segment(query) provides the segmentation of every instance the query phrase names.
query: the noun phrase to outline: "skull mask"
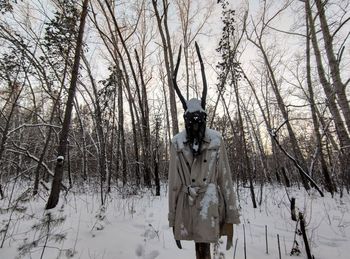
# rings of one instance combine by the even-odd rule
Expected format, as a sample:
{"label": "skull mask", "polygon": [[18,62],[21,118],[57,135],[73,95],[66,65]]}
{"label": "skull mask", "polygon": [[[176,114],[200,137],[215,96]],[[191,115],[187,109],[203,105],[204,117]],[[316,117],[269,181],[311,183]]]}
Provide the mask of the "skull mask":
{"label": "skull mask", "polygon": [[200,154],[202,143],[205,136],[206,124],[206,119],[207,115],[205,111],[202,109],[200,100],[196,99],[192,99],[187,102],[187,109],[184,115],[185,125],[187,137],[187,141],[190,145],[192,150],[193,155],[196,156]]}

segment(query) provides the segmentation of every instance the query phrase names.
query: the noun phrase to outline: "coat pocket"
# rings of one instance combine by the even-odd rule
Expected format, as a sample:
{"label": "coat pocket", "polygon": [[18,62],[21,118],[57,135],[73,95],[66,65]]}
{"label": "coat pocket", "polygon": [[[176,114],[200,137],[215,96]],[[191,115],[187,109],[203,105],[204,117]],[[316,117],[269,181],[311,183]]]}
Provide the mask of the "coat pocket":
{"label": "coat pocket", "polygon": [[220,189],[218,189],[219,203],[219,219],[220,231],[220,235],[226,235],[224,227],[225,223],[225,219],[226,207],[225,200]]}
{"label": "coat pocket", "polygon": [[177,201],[175,220],[175,239],[178,240],[191,240],[192,238],[192,215],[190,206],[188,202],[188,195],[183,192],[181,192]]}

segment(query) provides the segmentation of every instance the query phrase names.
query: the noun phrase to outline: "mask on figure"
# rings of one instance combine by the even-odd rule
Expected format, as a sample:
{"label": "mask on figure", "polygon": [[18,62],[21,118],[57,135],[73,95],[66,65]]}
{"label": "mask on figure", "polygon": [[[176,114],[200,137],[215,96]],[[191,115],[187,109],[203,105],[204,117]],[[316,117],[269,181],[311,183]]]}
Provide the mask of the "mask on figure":
{"label": "mask on figure", "polygon": [[185,125],[187,137],[187,141],[190,145],[194,156],[198,156],[200,153],[203,140],[204,140],[206,127],[206,119],[207,115],[205,111],[207,91],[207,84],[204,67],[203,61],[200,52],[199,47],[196,42],[195,44],[196,51],[199,59],[201,70],[203,85],[203,90],[201,100],[196,99],[194,98],[188,101],[186,101],[181,92],[177,84],[177,75],[179,67],[181,56],[181,45],[180,47],[177,61],[172,79],[174,88],[183,106],[185,112],[184,115]]}
{"label": "mask on figure", "polygon": [[192,99],[187,102],[187,109],[184,115],[185,125],[187,136],[187,140],[191,148],[192,152],[194,156],[199,156],[201,149],[203,140],[205,136],[206,124],[206,119],[207,115],[205,111],[201,108],[201,101],[196,99]]}

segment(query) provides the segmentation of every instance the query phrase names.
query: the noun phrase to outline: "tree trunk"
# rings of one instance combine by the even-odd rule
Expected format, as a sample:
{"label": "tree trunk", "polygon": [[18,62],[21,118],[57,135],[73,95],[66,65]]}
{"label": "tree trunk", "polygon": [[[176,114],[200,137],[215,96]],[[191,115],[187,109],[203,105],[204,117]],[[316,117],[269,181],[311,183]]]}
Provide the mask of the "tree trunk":
{"label": "tree trunk", "polygon": [[156,196],[160,196],[160,187],[159,170],[160,152],[160,138],[159,133],[161,125],[161,119],[157,117],[156,116],[155,135],[155,145],[153,153],[154,153],[153,158],[154,156],[154,172],[155,178],[156,192]]}
{"label": "tree trunk", "polygon": [[86,58],[83,53],[82,57],[85,64],[90,80],[93,91],[94,99],[95,114],[94,118],[96,121],[96,125],[98,140],[98,153],[99,151],[98,157],[98,161],[100,176],[100,188],[101,204],[103,205],[104,201],[103,194],[103,186],[106,180],[106,147],[105,136],[103,126],[102,112],[97,87],[90,68],[90,64],[88,62]]}
{"label": "tree trunk", "polygon": [[[126,72],[124,78],[122,75],[123,81],[127,91],[129,108],[131,118],[132,126],[133,138],[133,142],[135,161],[135,170],[136,182],[137,186],[139,186],[141,182],[141,176],[140,163],[139,153],[138,132],[142,131],[137,129],[139,129],[140,128],[136,126],[139,125],[139,119],[136,111],[134,112],[135,103],[134,100],[130,87],[129,77],[128,76]],[[120,53],[118,52],[119,57],[120,57],[124,72],[125,71],[126,71],[126,67],[124,61],[123,61]]]}
{"label": "tree trunk", "polygon": [[[74,62],[72,70],[72,76],[69,90],[64,119],[60,136],[59,146],[57,152],[57,159],[56,163],[54,177],[50,194],[49,198],[46,205],[46,209],[50,209],[55,208],[59,200],[60,187],[62,180],[63,173],[64,159],[66,152],[67,143],[70,125],[73,105],[79,71],[80,57],[82,49],[83,42],[83,38],[86,16],[87,16],[89,0],[84,0],[83,5],[80,21],[78,37],[77,38],[77,43],[75,51]],[[59,160],[63,157],[63,161]]]}
{"label": "tree trunk", "polygon": [[[350,108],[346,93],[346,89],[345,85],[342,81],[340,73],[340,63],[337,59],[333,49],[333,37],[330,33],[328,25],[324,7],[327,1],[322,2],[321,0],[315,0],[316,5],[318,12],[318,16],[320,21],[323,38],[325,46],[326,53],[329,65],[331,77],[333,82],[334,89],[337,96],[337,101],[342,111],[347,127],[347,128],[350,133]],[[350,149],[350,147],[346,148]]]}
{"label": "tree trunk", "polygon": [[116,86],[118,89],[118,126],[120,146],[120,154],[119,161],[121,161],[122,182],[123,182],[124,187],[126,185],[128,176],[127,175],[126,153],[125,137],[124,130],[124,109],[123,104],[124,106],[123,97],[123,93],[121,76],[121,72],[118,68],[117,78],[118,77],[117,81],[118,85]]}
{"label": "tree trunk", "polygon": [[245,169],[246,173],[248,176],[250,186],[251,198],[253,206],[253,208],[257,208],[256,200],[255,196],[254,187],[252,176],[251,166],[251,162],[249,158],[245,134],[243,122],[241,111],[239,93],[237,81],[234,68],[231,68],[231,72],[233,80],[233,84],[235,93],[236,100],[237,110],[239,125],[239,129],[241,133],[240,135],[241,139],[243,155],[245,160],[245,164],[246,168]]}
{"label": "tree trunk", "polygon": [[[148,143],[149,137],[149,126],[144,126],[148,124],[147,115],[148,117],[148,104],[146,104],[142,101],[138,79],[134,68],[132,59],[124,38],[121,31],[110,4],[107,0],[105,2],[111,15],[119,38],[121,42],[126,55],[128,60],[132,75],[135,85],[138,98],[140,112],[141,114],[141,124],[142,122],[141,133],[144,141],[144,147],[149,147]],[[149,187],[151,184],[151,169],[149,163],[152,161],[148,160],[145,166],[145,184]],[[147,101],[147,96],[143,96]],[[142,79],[142,72],[141,75],[141,81]],[[117,55],[120,55],[119,51]],[[146,155],[150,155],[149,153]],[[144,86],[144,82],[143,83]]]}
{"label": "tree trunk", "polygon": [[[270,62],[263,46],[263,45],[260,38],[259,40],[259,44],[257,45],[259,49],[260,49],[262,53],[268,70],[269,78],[273,90],[276,97],[277,103],[280,110],[285,121],[291,144],[293,151],[294,154],[298,162],[305,172],[309,172],[308,171],[304,157],[301,151],[295,135],[291,125],[289,121],[289,118],[287,110],[282,97],[278,88],[278,84],[276,79]],[[304,175],[300,172],[299,171],[301,178],[302,182],[305,189],[309,191],[310,187]]]}
{"label": "tree trunk", "polygon": [[314,98],[314,93],[312,85],[311,72],[310,49],[310,48],[309,25],[307,15],[306,18],[307,33],[306,44],[306,63],[307,83],[309,95],[309,103],[310,101],[312,119],[314,126],[314,130],[316,138],[317,147],[318,149],[321,167],[321,170],[324,176],[325,180],[325,186],[328,191],[333,195],[334,189],[333,191],[333,186],[332,182],[326,162],[324,156],[322,141],[321,135],[319,131],[320,126],[319,123],[316,112],[316,106]]}
{"label": "tree trunk", "polygon": [[[173,136],[179,132],[177,116],[177,110],[176,106],[175,93],[172,80],[173,73],[174,69],[173,60],[173,56],[171,46],[170,36],[168,30],[167,24],[167,20],[168,4],[166,0],[163,0],[164,15],[160,15],[158,9],[156,0],[152,0],[153,7],[156,15],[157,23],[163,46],[163,50],[165,66],[166,68],[167,78],[169,90],[170,108],[170,112],[172,120]],[[163,18],[164,29],[163,30],[162,23]]]}
{"label": "tree trunk", "polygon": [[144,182],[146,186],[150,188],[151,187],[152,163],[153,162],[150,141],[150,136],[149,115],[149,111],[147,94],[145,81],[144,80],[143,71],[139,57],[135,50],[137,64],[139,69],[141,82],[141,88],[142,96],[137,84],[137,91],[139,99],[141,110],[142,131],[143,141],[143,147],[144,171]]}
{"label": "tree trunk", "polygon": [[334,122],[339,141],[341,146],[340,153],[340,164],[344,175],[344,179],[347,183],[348,189],[350,185],[350,168],[348,159],[350,155],[350,149],[349,151],[350,143],[350,139],[343,122],[335,101],[335,97],[333,93],[332,87],[326,76],[322,62],[322,58],[317,39],[316,35],[316,31],[313,18],[312,16],[312,12],[309,0],[305,0],[305,8],[306,14],[308,18],[310,31],[311,35],[311,40],[313,47],[316,61],[317,65],[317,69],[320,80],[321,85],[322,85],[327,98],[329,110],[332,115]]}

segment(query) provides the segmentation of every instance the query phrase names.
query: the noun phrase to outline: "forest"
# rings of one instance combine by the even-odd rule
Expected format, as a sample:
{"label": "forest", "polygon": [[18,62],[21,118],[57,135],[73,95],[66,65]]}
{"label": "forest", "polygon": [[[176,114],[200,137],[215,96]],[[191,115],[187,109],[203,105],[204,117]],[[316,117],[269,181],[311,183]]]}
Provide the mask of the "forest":
{"label": "forest", "polygon": [[[201,50],[208,85],[207,110],[207,127],[219,131],[225,141],[233,179],[242,214],[252,215],[277,203],[281,199],[287,212],[295,196],[309,223],[317,210],[307,213],[307,204],[314,199],[323,206],[334,206],[342,212],[342,216],[324,216],[329,221],[340,220],[342,245],[339,258],[346,258],[345,246],[350,252],[350,106],[349,102],[350,62],[350,0],[132,0],[0,0],[0,258],[72,258],[80,254],[76,248],[79,230],[74,220],[71,238],[75,248],[49,247],[48,242],[59,243],[66,238],[62,230],[55,232],[65,220],[63,205],[68,206],[71,214],[85,209],[82,199],[88,204],[83,218],[93,214],[95,219],[89,223],[86,231],[95,238],[95,231],[107,228],[106,219],[116,215],[109,208],[114,207],[125,220],[126,214],[136,221],[146,220],[142,244],[132,249],[133,255],[85,254],[78,258],[174,258],[163,253],[171,235],[160,226],[153,225],[156,212],[148,212],[150,206],[162,207],[166,202],[170,146],[171,138],[184,129],[183,111],[174,89],[173,77],[178,53],[182,47],[181,63],[177,76],[179,88],[187,100],[201,97],[204,80],[195,47],[196,42]],[[291,228],[291,245],[296,248],[295,225],[304,220],[302,212]],[[312,259],[305,242],[301,253],[305,258]],[[325,249],[319,251],[314,258],[330,258]],[[225,258],[217,245],[214,250],[214,258]],[[309,235],[311,248],[323,247]],[[158,239],[158,250],[151,250],[154,239]],[[237,241],[242,242],[243,231],[240,226]],[[247,258],[264,258],[258,253]],[[144,220],[138,213],[149,215]],[[244,231],[244,249],[247,246]],[[243,220],[246,228],[250,221]]]}

